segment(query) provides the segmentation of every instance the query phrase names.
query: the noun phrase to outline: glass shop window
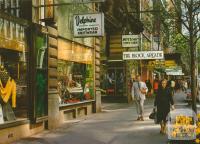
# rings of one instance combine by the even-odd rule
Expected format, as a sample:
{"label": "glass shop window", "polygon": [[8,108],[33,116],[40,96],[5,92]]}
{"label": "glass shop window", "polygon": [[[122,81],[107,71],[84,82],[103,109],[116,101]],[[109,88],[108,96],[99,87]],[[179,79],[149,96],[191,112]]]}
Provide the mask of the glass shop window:
{"label": "glass shop window", "polygon": [[76,62],[61,60],[59,60],[58,63],[58,89],[60,97],[60,103],[63,104],[68,104],[82,102],[80,101],[93,100],[94,98],[94,86],[93,69],[93,65],[91,64]]}
{"label": "glass shop window", "polygon": [[8,42],[4,42],[4,45],[0,45],[0,98],[0,124],[4,124],[4,123],[13,121],[27,118],[28,105],[29,101],[28,102],[27,85],[27,50],[24,43],[23,44],[19,42],[21,47],[20,48],[16,46],[18,45],[11,44],[14,42],[10,41]]}

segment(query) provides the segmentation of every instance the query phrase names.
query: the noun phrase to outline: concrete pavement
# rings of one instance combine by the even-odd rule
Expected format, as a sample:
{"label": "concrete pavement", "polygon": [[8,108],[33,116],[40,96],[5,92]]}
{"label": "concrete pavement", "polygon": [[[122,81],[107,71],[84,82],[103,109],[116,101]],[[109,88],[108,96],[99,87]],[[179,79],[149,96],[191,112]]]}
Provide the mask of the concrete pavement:
{"label": "concrete pavement", "polygon": [[[14,144],[167,144],[167,136],[159,134],[159,125],[155,125],[153,121],[148,118],[149,115],[152,110],[153,106],[153,99],[147,99],[145,105],[145,121],[135,121],[137,117],[135,108],[134,104],[103,104],[103,109],[102,113],[99,113],[88,116],[78,120],[68,121],[59,128],[55,130],[49,131],[45,131],[39,134],[13,143]],[[177,104],[182,104],[183,104],[181,99],[182,93],[177,93],[174,98]],[[178,108],[181,105],[177,105]]]}

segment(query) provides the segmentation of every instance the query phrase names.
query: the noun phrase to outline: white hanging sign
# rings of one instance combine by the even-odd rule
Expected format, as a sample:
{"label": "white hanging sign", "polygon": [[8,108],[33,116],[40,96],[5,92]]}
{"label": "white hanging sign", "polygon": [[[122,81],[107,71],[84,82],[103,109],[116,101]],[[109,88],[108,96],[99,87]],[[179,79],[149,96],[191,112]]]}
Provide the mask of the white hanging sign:
{"label": "white hanging sign", "polygon": [[163,51],[136,51],[134,52],[123,52],[123,60],[132,60],[136,59],[134,60],[149,59],[162,59],[164,58],[164,54]]}
{"label": "white hanging sign", "polygon": [[73,17],[74,23],[74,37],[80,37],[97,36],[103,36],[104,34],[104,14],[102,13],[95,13],[93,14],[86,14],[74,15],[74,19]]}
{"label": "white hanging sign", "polygon": [[138,47],[139,45],[139,35],[122,35],[122,47]]}

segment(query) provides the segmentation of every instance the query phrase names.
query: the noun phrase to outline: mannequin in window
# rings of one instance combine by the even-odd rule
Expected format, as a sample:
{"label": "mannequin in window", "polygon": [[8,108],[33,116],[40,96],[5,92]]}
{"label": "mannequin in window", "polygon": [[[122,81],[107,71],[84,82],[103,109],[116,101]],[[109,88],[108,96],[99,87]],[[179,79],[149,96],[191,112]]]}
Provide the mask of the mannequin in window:
{"label": "mannequin in window", "polygon": [[[0,104],[2,105],[3,115],[5,121],[9,121],[14,120],[16,119],[15,115],[9,102],[10,95],[9,94],[8,98],[4,96],[3,97],[2,91],[4,90],[8,83],[9,81],[9,85],[11,85],[13,81],[14,83],[14,85],[12,87],[14,86],[15,88],[15,89],[12,90],[11,90],[13,93],[13,90],[15,91],[15,98],[16,99],[16,89],[16,85],[14,81],[15,80],[12,80],[7,71],[4,67],[5,66],[0,66],[0,73],[1,89]],[[14,104],[13,101],[13,100],[12,98],[13,107],[16,107],[16,100],[15,100],[14,100]]]}

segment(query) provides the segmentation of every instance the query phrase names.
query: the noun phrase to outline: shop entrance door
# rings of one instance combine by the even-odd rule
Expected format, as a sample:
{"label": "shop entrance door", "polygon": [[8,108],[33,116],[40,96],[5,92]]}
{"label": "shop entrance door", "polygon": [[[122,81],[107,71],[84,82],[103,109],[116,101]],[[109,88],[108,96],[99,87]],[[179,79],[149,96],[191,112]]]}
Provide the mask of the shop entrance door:
{"label": "shop entrance door", "polygon": [[109,82],[108,86],[107,91],[108,96],[123,96],[124,92],[125,77],[123,68],[111,68],[109,69],[108,70],[108,75],[107,73],[108,80],[108,84]]}

